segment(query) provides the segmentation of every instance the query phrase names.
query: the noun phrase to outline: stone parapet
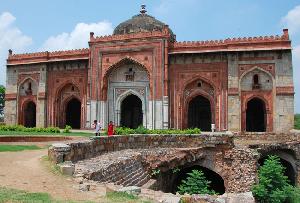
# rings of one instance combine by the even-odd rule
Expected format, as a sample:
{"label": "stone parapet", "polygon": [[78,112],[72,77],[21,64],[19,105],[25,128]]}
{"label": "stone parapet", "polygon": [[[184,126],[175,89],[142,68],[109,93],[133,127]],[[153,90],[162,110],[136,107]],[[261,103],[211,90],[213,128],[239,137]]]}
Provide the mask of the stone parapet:
{"label": "stone parapet", "polygon": [[53,162],[58,163],[66,161],[78,161],[84,159],[91,158],[104,153],[123,150],[128,149],[140,149],[159,148],[157,147],[166,148],[181,148],[210,147],[233,148],[233,135],[230,133],[205,133],[207,134],[193,135],[132,135],[128,136],[98,137],[93,137],[87,141],[71,142],[65,145],[69,146],[68,150],[61,151],[61,147],[59,146],[53,145],[49,148],[48,153],[50,158]]}

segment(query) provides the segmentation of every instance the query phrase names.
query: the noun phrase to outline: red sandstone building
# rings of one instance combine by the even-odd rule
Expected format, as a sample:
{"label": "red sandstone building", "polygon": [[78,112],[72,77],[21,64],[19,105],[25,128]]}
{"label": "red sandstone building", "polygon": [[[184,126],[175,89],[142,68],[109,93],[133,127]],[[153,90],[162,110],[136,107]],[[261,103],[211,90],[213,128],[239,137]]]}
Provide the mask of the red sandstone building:
{"label": "red sandstone building", "polygon": [[291,50],[291,42],[289,38],[288,30],[283,30],[282,36],[275,36],[240,38],[221,40],[182,42],[176,41],[176,37],[167,25],[146,14],[146,10],[142,9],[141,13],[118,25],[111,36],[96,37],[90,32],[89,48],[76,50],[19,54],[14,54],[10,50],[7,62],[7,86],[5,112],[5,123],[10,124],[19,124],[27,126],[54,126],[63,127],[70,124],[73,128],[90,128],[93,120],[98,119],[105,127],[110,120],[120,126],[136,127],[142,125],[150,129],[177,128],[189,128],[198,127],[205,131],[210,130],[211,124],[215,124],[217,130],[246,131],[269,131],[280,132],[293,128],[294,108],[294,93]]}

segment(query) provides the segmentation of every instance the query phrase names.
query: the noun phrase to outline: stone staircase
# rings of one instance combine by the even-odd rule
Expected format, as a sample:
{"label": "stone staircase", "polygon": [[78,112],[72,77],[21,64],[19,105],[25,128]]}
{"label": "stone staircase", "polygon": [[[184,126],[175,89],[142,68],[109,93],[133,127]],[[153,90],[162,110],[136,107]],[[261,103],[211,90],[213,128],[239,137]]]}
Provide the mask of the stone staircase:
{"label": "stone staircase", "polygon": [[74,176],[78,177],[81,176],[86,179],[92,180],[100,182],[110,182],[118,185],[129,186],[141,186],[147,182],[150,178],[148,168],[143,161],[141,153],[136,150],[123,150],[121,151],[108,153],[103,155],[99,156],[93,158],[80,161],[75,164],[75,171]]}

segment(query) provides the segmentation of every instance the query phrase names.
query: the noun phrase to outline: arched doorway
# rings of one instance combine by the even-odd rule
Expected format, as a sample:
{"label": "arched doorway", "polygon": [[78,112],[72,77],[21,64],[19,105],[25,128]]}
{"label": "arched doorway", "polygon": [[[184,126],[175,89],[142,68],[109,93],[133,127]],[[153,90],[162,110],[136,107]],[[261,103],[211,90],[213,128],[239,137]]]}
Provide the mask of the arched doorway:
{"label": "arched doorway", "polygon": [[36,127],[36,104],[32,101],[31,101],[27,103],[24,109],[24,126],[27,127]]}
{"label": "arched doorway", "polygon": [[266,130],[266,109],[264,101],[258,98],[254,98],[247,102],[246,119],[246,131],[251,132],[265,132]]}
{"label": "arched doorway", "polygon": [[142,102],[139,97],[136,96],[131,94],[124,99],[121,104],[121,120],[120,125],[124,127],[135,128],[143,124],[143,117],[142,106]]}
{"label": "arched doorway", "polygon": [[199,128],[203,131],[210,131],[211,128],[212,118],[211,108],[210,101],[206,98],[200,95],[191,100],[189,103],[188,110],[188,128]]}
{"label": "arched doorway", "polygon": [[78,99],[74,98],[72,98],[66,105],[65,111],[66,119],[66,125],[68,125],[72,127],[74,129],[80,129],[81,117],[81,103]]}

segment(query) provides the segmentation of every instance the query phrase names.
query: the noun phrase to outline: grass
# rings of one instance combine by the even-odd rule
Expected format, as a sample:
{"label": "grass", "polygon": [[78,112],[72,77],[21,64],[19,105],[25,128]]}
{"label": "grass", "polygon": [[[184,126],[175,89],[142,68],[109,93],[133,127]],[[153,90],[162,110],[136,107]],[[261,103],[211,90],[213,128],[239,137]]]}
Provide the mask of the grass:
{"label": "grass", "polygon": [[[14,203],[53,203],[51,202],[60,203],[77,203],[81,202],[88,203],[94,203],[91,201],[77,201],[67,200],[63,201],[55,199],[52,197],[47,193],[33,193],[22,190],[12,189],[4,187],[0,187],[0,203],[9,202]],[[100,202],[111,203],[151,203],[150,201],[146,201],[142,200],[136,196],[125,193],[117,192],[111,192],[106,194],[105,200],[104,200]]]}
{"label": "grass", "polygon": [[294,119],[294,128],[296,129],[300,129],[300,114],[295,114]]}
{"label": "grass", "polygon": [[106,194],[106,199],[108,202],[117,203],[151,203],[151,201],[149,201],[143,200],[138,197],[134,195],[122,192],[110,192]]}
{"label": "grass", "polygon": [[74,136],[89,137],[95,135],[92,133],[79,132],[61,133],[55,133],[37,132],[30,132],[12,131],[0,131],[0,136],[27,136],[25,135],[32,136]]}
{"label": "grass", "polygon": [[41,148],[35,145],[0,145],[0,152],[13,152],[27,150],[34,150],[41,149]]}
{"label": "grass", "polygon": [[25,203],[38,202],[53,202],[53,200],[49,194],[45,193],[32,193],[20,190],[13,189],[9,189],[4,187],[0,187],[0,202],[21,202]]}

